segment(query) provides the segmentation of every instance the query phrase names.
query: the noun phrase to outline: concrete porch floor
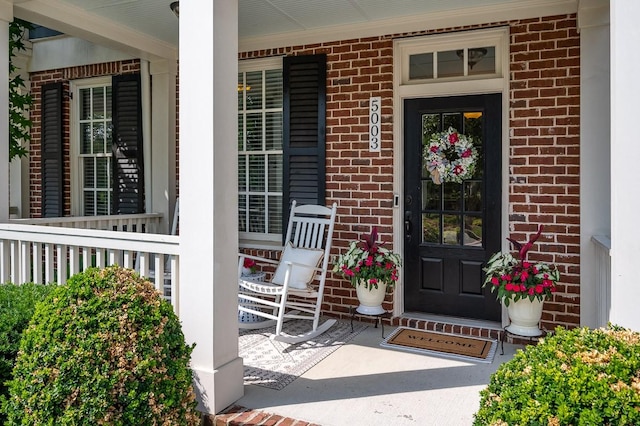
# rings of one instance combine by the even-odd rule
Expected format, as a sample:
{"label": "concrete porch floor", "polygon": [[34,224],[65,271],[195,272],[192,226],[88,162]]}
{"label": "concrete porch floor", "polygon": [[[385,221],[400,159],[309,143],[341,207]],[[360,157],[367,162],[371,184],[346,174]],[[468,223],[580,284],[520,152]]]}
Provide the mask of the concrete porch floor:
{"label": "concrete porch floor", "polygon": [[[253,385],[245,387],[245,394],[227,413],[215,416],[214,425],[313,425],[332,426],[389,425],[394,426],[471,425],[480,400],[479,391],[489,383],[490,375],[504,362],[510,359],[522,345],[504,344],[504,355],[500,355],[500,341],[492,364],[477,363],[383,348],[379,346],[382,338],[380,329],[371,325],[353,339],[280,391]],[[395,330],[395,326],[385,325],[385,336]]]}

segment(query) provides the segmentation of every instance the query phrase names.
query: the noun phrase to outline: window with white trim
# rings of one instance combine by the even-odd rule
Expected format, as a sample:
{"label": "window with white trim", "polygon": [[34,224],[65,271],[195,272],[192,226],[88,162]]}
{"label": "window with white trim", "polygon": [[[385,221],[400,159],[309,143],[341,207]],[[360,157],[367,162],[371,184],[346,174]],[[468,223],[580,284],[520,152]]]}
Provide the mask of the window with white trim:
{"label": "window with white trim", "polygon": [[280,241],[282,237],[283,209],[283,94],[282,58],[265,60],[242,61],[239,65],[238,84],[238,191],[239,230],[241,238],[256,240]]}
{"label": "window with white trim", "polygon": [[77,161],[77,173],[79,214],[84,216],[107,215],[112,213],[113,182],[112,175],[112,94],[111,79],[99,79],[92,82],[88,81],[76,84],[75,97],[76,114],[74,122],[76,138],[74,142]]}

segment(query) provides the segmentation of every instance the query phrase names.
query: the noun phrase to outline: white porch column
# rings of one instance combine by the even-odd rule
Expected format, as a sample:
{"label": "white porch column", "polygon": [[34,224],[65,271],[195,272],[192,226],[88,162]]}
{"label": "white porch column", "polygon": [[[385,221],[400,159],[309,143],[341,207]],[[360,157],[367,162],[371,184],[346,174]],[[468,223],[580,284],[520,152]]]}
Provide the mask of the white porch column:
{"label": "white porch column", "polygon": [[187,341],[196,343],[192,358],[201,410],[208,413],[219,412],[243,395],[243,371],[242,359],[238,357],[237,300],[237,257],[238,245],[237,222],[237,89],[238,9],[237,0],[212,1],[208,0],[188,0],[180,3],[180,197],[181,201],[179,314]]}
{"label": "white porch column", "polygon": [[163,59],[150,62],[151,88],[151,137],[149,147],[149,156],[145,155],[149,160],[145,165],[149,179],[146,185],[149,189],[147,202],[147,212],[158,212],[164,215],[163,228],[165,233],[170,230],[173,212],[173,204],[176,194],[176,85],[177,65],[176,61]]}
{"label": "white porch column", "polygon": [[640,144],[637,137],[638,131],[637,103],[640,98],[640,85],[638,81],[638,71],[640,67],[640,60],[629,52],[634,52],[640,44],[640,1],[614,1],[610,4],[611,26],[611,246],[611,269],[612,279],[611,322],[640,331],[640,315],[638,311],[638,300],[640,300],[640,287],[638,279],[638,265],[640,257],[640,219],[638,212],[640,205],[638,186],[640,181],[636,159],[640,157]]}
{"label": "white porch column", "polygon": [[9,133],[9,116],[8,93],[9,87],[8,83],[9,79],[9,53],[8,49],[9,39],[9,24],[13,19],[13,5],[3,0],[0,0],[0,222],[6,222],[9,218],[9,141],[8,137]]}
{"label": "white porch column", "polygon": [[600,302],[597,286],[596,255],[595,246],[591,239],[592,236],[610,236],[611,228],[610,169],[610,91],[609,4],[608,0],[585,0],[579,2],[578,21],[580,32],[581,87],[580,106],[580,222],[581,226],[580,279],[580,317],[581,325],[593,328],[605,325],[599,323],[597,306]]}

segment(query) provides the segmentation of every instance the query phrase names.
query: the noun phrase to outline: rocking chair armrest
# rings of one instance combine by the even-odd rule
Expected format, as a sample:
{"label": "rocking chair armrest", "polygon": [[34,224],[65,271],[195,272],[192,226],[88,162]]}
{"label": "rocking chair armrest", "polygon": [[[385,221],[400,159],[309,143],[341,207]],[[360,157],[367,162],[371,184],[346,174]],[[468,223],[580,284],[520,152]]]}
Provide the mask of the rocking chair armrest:
{"label": "rocking chair armrest", "polygon": [[250,255],[242,253],[239,253],[239,261],[244,261],[242,260],[246,258],[255,260],[256,262],[267,263],[276,265],[280,263],[280,261],[276,259],[271,259],[258,256]]}

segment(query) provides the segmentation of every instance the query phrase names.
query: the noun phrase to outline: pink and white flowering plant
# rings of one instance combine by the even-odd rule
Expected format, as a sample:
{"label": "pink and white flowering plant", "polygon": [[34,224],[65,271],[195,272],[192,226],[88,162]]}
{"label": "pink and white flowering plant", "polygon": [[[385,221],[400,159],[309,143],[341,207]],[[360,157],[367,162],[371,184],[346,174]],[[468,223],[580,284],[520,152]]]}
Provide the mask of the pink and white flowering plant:
{"label": "pink and white flowering plant", "polygon": [[369,291],[373,288],[378,288],[378,285],[384,284],[388,287],[394,287],[398,277],[399,269],[401,266],[401,259],[399,255],[382,246],[383,243],[377,243],[377,229],[374,225],[370,234],[362,236],[362,241],[352,241],[349,246],[348,250],[344,253],[339,255],[334,262],[333,272],[338,273],[350,281],[353,287],[364,285]]}
{"label": "pink and white flowering plant", "polygon": [[542,262],[534,263],[527,261],[527,254],[535,242],[541,235],[543,227],[540,225],[536,234],[526,243],[522,244],[507,237],[517,251],[517,257],[509,253],[499,252],[494,254],[489,260],[484,269],[486,276],[483,286],[490,286],[492,292],[497,292],[497,299],[503,302],[508,307],[510,302],[526,298],[532,300],[537,299],[541,301],[549,299],[556,290],[556,285],[560,278],[560,273],[556,268]]}

